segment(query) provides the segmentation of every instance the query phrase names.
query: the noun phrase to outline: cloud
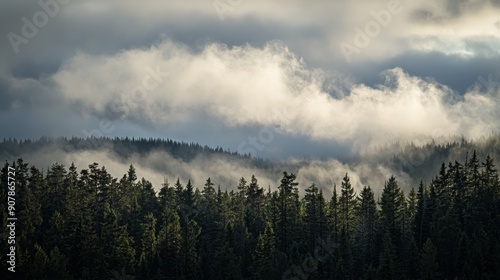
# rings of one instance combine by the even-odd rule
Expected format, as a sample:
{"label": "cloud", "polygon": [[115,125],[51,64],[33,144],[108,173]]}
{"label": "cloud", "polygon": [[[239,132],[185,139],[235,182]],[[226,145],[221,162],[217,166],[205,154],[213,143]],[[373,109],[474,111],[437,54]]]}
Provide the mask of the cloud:
{"label": "cloud", "polygon": [[89,165],[95,162],[104,167],[114,177],[120,179],[127,171],[131,163],[136,169],[138,178],[144,178],[152,182],[157,192],[167,179],[172,185],[179,178],[184,185],[190,180],[198,188],[202,189],[206,179],[210,177],[216,186],[220,185],[221,190],[235,190],[239,180],[242,176],[249,180],[253,174],[258,178],[260,186],[266,189],[270,185],[274,190],[282,175],[281,172],[273,170],[265,170],[252,167],[241,160],[225,156],[200,156],[188,162],[174,158],[169,154],[163,151],[153,151],[145,155],[131,154],[126,158],[119,157],[108,147],[101,147],[95,150],[72,151],[68,152],[55,145],[45,147],[34,152],[22,154],[23,159],[30,164],[45,169],[57,162],[63,164],[67,167],[74,163],[78,170],[87,169]]}
{"label": "cloud", "polygon": [[[5,116],[25,120],[19,128],[18,122],[3,123],[1,127],[9,136],[38,137],[51,126],[54,135],[82,135],[82,129],[90,130],[97,127],[100,119],[109,118],[117,125],[138,127],[131,136],[148,136],[170,137],[201,142],[210,137],[209,144],[235,147],[250,135],[250,128],[275,127],[281,135],[312,140],[299,143],[283,154],[302,146],[341,141],[332,145],[361,147],[395,139],[426,139],[443,135],[460,134],[473,137],[484,132],[496,131],[496,115],[488,104],[497,104],[498,96],[493,93],[483,94],[485,87],[478,78],[492,75],[499,60],[498,1],[400,1],[402,12],[391,16],[390,22],[348,64],[338,46],[342,41],[352,43],[356,27],[363,29],[374,19],[373,13],[386,9],[394,0],[358,1],[283,1],[245,0],[225,13],[222,22],[211,1],[200,0],[167,2],[122,0],[98,1],[73,0],[65,6],[26,44],[21,45],[16,55],[6,35],[10,32],[22,33],[23,17],[30,19],[41,8],[37,1],[17,1],[3,5],[0,15],[4,23],[0,27],[5,40],[0,40],[0,108]],[[152,86],[157,80],[147,80],[150,89],[144,88],[144,80],[158,68],[167,74],[157,86]],[[206,131],[214,122],[216,127],[223,127],[222,136],[206,137]],[[26,129],[27,121],[41,130]],[[396,82],[380,85],[380,78]],[[482,108],[478,114],[465,107]],[[55,115],[49,121],[39,115]],[[458,90],[464,97],[457,97],[453,90]],[[93,127],[89,121],[99,119]],[[271,150],[278,141],[265,148]],[[80,123],[81,112],[86,118]]]}
{"label": "cloud", "polygon": [[393,170],[383,165],[371,162],[357,163],[343,163],[339,161],[331,159],[332,160],[322,161],[314,160],[303,163],[297,172],[297,181],[301,182],[302,188],[307,188],[310,184],[315,183],[317,187],[321,188],[326,197],[331,197],[334,184],[336,185],[338,194],[340,192],[341,182],[347,173],[351,183],[358,195],[364,186],[370,186],[375,191],[376,195],[380,195],[386,181],[393,175],[397,178],[400,186],[405,190],[411,189],[413,181],[406,173],[397,170]]}
{"label": "cloud", "polygon": [[206,179],[211,178],[216,187],[220,186],[221,190],[236,191],[239,180],[243,176],[248,182],[253,174],[257,177],[260,186],[266,190],[269,188],[273,191],[277,189],[284,171],[296,174],[300,194],[304,195],[304,190],[313,183],[322,190],[325,197],[330,198],[336,183],[338,192],[340,192],[340,185],[344,176],[347,173],[354,188],[359,193],[364,186],[371,186],[377,195],[381,193],[384,184],[391,175],[395,175],[402,188],[406,190],[414,186],[412,179],[405,173],[374,162],[369,160],[363,163],[344,163],[333,159],[325,161],[314,160],[306,161],[292,160],[284,164],[275,165],[271,168],[265,169],[254,167],[240,159],[223,155],[209,155],[199,156],[187,162],[173,157],[168,153],[158,150],[142,155],[134,153],[129,155],[125,158],[119,156],[112,152],[112,147],[101,147],[95,150],[67,151],[56,145],[50,145],[21,155],[26,162],[46,171],[54,163],[61,163],[68,168],[73,162],[78,170],[87,169],[89,165],[95,162],[104,167],[114,177],[119,179],[128,171],[130,164],[134,165],[139,179],[144,178],[152,183],[157,192],[166,180],[172,185],[179,178],[184,186],[189,179],[196,188],[202,189]]}
{"label": "cloud", "polygon": [[493,120],[500,117],[496,109],[500,105],[498,91],[486,95],[472,90],[461,97],[447,87],[434,81],[409,75],[399,68],[390,69],[382,73],[384,84],[372,87],[362,84],[349,85],[348,92],[339,93],[337,87],[346,86],[348,82],[338,77],[331,77],[321,70],[310,68],[281,42],[271,42],[262,48],[247,46],[229,47],[219,43],[210,43],[200,50],[194,51],[182,44],[168,40],[148,48],[126,50],[110,56],[95,56],[81,53],[65,62],[57,73],[51,78],[62,98],[73,104],[79,104],[85,113],[166,127],[205,116],[233,127],[256,125],[264,127],[279,127],[280,132],[293,135],[303,135],[315,140],[327,140],[354,143],[359,146],[383,143],[392,139],[408,140],[427,140],[444,136],[462,135],[473,138],[498,130],[498,125]]}

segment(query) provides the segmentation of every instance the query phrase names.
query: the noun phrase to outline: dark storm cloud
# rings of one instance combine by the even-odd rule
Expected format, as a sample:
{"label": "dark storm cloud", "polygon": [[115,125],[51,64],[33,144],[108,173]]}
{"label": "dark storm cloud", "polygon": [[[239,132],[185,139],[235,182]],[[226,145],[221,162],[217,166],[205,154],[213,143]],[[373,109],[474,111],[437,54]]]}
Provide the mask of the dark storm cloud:
{"label": "dark storm cloud", "polygon": [[447,55],[442,53],[436,52],[425,53],[421,52],[408,52],[386,61],[378,63],[365,63],[362,65],[355,65],[350,69],[351,73],[358,78],[358,82],[364,82],[369,85],[373,86],[380,83],[382,78],[380,74],[384,69],[400,67],[406,70],[409,74],[426,78],[431,78],[440,83],[448,86],[459,93],[463,94],[476,84],[482,82],[478,79],[482,77],[486,78],[490,75],[496,76],[500,71],[498,65],[500,65],[500,56],[491,57],[481,56],[467,58],[457,55]]}
{"label": "dark storm cloud", "polygon": [[471,13],[488,6],[499,7],[500,5],[500,0],[447,0],[445,1],[436,1],[434,7],[429,7],[416,9],[411,13],[410,18],[418,22],[424,22],[428,21],[441,22],[452,19],[461,17],[465,14]]}
{"label": "dark storm cloud", "polygon": [[[317,95],[330,94],[336,101],[325,101],[296,116],[299,120],[320,117],[321,121],[305,121],[303,126],[293,127],[294,119],[286,120],[291,127],[262,152],[282,156],[289,154],[303,156],[330,149],[344,156],[349,145],[334,142],[340,138],[323,132],[338,114],[331,114],[332,108],[364,108],[364,100],[355,100],[361,107],[351,106],[349,96],[354,92],[368,98],[370,90],[384,101],[384,94],[399,94],[398,86],[382,90],[389,69],[401,67],[389,73],[402,81],[417,81],[438,88],[440,93],[448,94],[447,87],[463,95],[483,76],[487,81],[490,74],[496,74],[500,60],[498,31],[500,24],[491,7],[497,7],[500,1],[398,1],[404,12],[394,16],[355,58],[353,63],[347,63],[338,46],[343,41],[352,43],[356,28],[364,29],[366,24],[374,20],[372,14],[387,8],[388,0],[343,2],[325,1],[275,1],[247,0],[225,13],[222,21],[210,1],[171,2],[118,0],[102,1],[73,0],[60,6],[58,10],[28,43],[13,47],[8,36],[11,32],[22,36],[23,18],[33,21],[33,14],[43,10],[37,1],[3,1],[0,11],[0,111],[7,116],[24,117],[24,122],[1,123],[10,135],[27,135],[22,127],[30,127],[33,137],[42,134],[48,122],[52,122],[52,134],[84,136],[80,131],[96,129],[102,119],[110,119],[118,128],[105,136],[130,133],[142,136],[156,135],[236,147],[271,122],[265,118],[241,115],[239,121],[231,123],[226,106],[252,107],[240,92],[230,104],[209,103],[220,111],[214,117],[196,107],[178,111],[164,100],[166,96],[178,101],[194,92],[181,86],[173,88],[176,92],[163,88],[151,93],[148,110],[138,111],[126,116],[112,107],[119,103],[110,96],[116,94],[116,99],[125,100],[127,96],[106,88],[128,82],[121,79],[119,71],[103,71],[100,75],[106,79],[87,80],[101,85],[78,83],[89,76],[76,73],[91,73],[101,64],[115,57],[120,67],[132,67],[143,62],[143,57],[134,57],[136,53],[150,54],[149,50],[165,42],[188,49],[187,62],[200,63],[209,68],[214,66],[200,54],[215,55],[221,64],[238,72],[239,68],[252,68],[239,63],[265,57],[270,60],[281,55],[280,50],[265,50],[268,43],[278,40],[296,57],[283,62],[288,66],[303,60],[305,66],[296,68],[321,82],[292,74],[281,84],[292,87],[305,84],[320,88]],[[254,68],[255,74],[239,76],[230,72],[220,77],[221,83],[205,82],[212,87],[214,99],[226,79],[233,78],[245,84],[231,90],[251,94],[244,89],[269,74],[258,75],[265,69],[287,74],[285,67],[262,64],[260,68]],[[349,114],[343,114],[345,122],[357,127],[336,127],[345,129],[346,139],[372,133],[369,125]],[[68,73],[74,81],[66,84],[64,92],[54,85],[53,78],[66,71],[65,65],[73,66]],[[192,82],[204,77],[190,74],[183,67],[169,68],[174,77],[176,71],[186,71],[185,87],[193,86]],[[160,125],[146,117],[150,111],[173,118]],[[248,59],[231,59],[231,47],[250,46],[240,54]],[[164,53],[147,63],[153,68],[155,63],[169,62],[170,58]],[[145,74],[142,66],[131,77],[140,82]],[[85,86],[91,87],[95,92],[73,97]],[[280,88],[271,88],[264,82],[261,91],[278,92]],[[331,105],[323,108],[325,116],[312,110],[325,103]],[[131,62],[120,59],[123,52],[136,59]],[[298,98],[293,108],[304,111],[304,106]],[[58,112],[58,117],[40,118],[45,113]],[[85,64],[74,62],[80,56],[89,59]],[[391,128],[379,119],[379,130]],[[179,50],[165,47],[164,52]],[[319,134],[328,141],[317,139]],[[395,102],[398,109],[404,104]],[[125,93],[131,88],[121,88]],[[317,123],[326,124],[322,129]]]}

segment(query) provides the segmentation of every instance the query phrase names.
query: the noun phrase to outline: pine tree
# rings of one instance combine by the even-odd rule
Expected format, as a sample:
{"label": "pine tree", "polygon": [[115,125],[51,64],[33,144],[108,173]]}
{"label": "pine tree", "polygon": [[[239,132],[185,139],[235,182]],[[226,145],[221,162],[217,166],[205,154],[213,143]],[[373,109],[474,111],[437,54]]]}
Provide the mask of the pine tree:
{"label": "pine tree", "polygon": [[[402,236],[402,229],[405,207],[405,200],[404,196],[401,191],[394,176],[391,176],[389,180],[386,183],[383,190],[380,203],[381,207],[381,219],[384,229],[389,231],[391,235],[392,241],[398,244]],[[398,245],[397,248],[401,248]]]}
{"label": "pine tree", "polygon": [[281,183],[278,189],[279,191],[279,215],[280,215],[277,226],[277,234],[279,242],[278,248],[283,252],[287,252],[296,234],[294,231],[298,222],[298,200],[297,187],[298,183],[294,182],[297,177],[293,174],[288,174],[287,172],[283,172],[284,176],[281,180]]}
{"label": "pine tree", "polygon": [[131,268],[135,263],[135,251],[133,247],[133,240],[129,235],[127,229],[127,225],[120,225],[116,211],[110,207],[109,203],[104,204],[104,216],[102,224],[102,232],[99,241],[103,254],[103,259],[106,267],[114,269]]}
{"label": "pine tree", "polygon": [[220,190],[216,193],[213,183],[209,177],[206,181],[202,194],[201,209],[199,223],[203,231],[200,237],[200,257],[202,269],[207,279],[216,279],[216,274],[214,264],[216,253],[221,249],[224,244],[223,242],[225,227],[225,223],[226,223],[224,214],[221,208],[222,204],[218,202],[221,201],[222,197]]}
{"label": "pine tree", "polygon": [[142,226],[142,247],[138,265],[142,276],[146,278],[150,278],[157,273],[156,269],[158,269],[157,248],[156,225],[156,219],[152,213],[148,213],[145,217]]}
{"label": "pine tree", "polygon": [[421,249],[424,243],[427,239],[429,235],[429,230],[431,217],[429,209],[429,199],[428,195],[426,191],[426,187],[422,181],[421,181],[419,185],[417,196],[418,201],[417,206],[417,210],[415,216],[414,222],[415,226],[415,238],[418,248]]}
{"label": "pine tree", "polygon": [[47,264],[47,279],[68,279],[68,280],[72,279],[71,275],[67,269],[67,257],[59,251],[58,247],[56,245],[50,252]]}
{"label": "pine tree", "polygon": [[400,270],[405,266],[404,263],[400,263],[400,260],[404,260],[407,256],[409,244],[407,244],[405,228],[406,220],[405,214],[406,210],[406,200],[404,194],[399,187],[394,176],[391,176],[385,185],[382,193],[380,205],[381,207],[381,213],[382,230],[390,233],[391,243],[395,247],[396,256],[391,263],[394,267],[396,273],[404,273]]}
{"label": "pine tree", "polygon": [[392,241],[391,234],[387,228],[383,237],[382,244],[382,248],[379,265],[378,271],[379,279],[385,279],[389,280],[394,279],[399,279],[398,269],[397,268],[398,264],[397,263],[395,249]]}
{"label": "pine tree", "polygon": [[36,244],[34,246],[34,253],[30,268],[28,274],[29,279],[42,279],[40,280],[48,279],[47,276],[47,267],[49,262],[49,258],[44,250],[40,245]]}
{"label": "pine tree", "polygon": [[36,188],[34,184],[39,183],[43,186],[44,185],[44,181],[40,173],[35,173],[35,177],[28,175],[28,164],[21,159],[18,159],[15,167],[16,201],[16,216],[17,220],[16,225],[16,248],[17,250],[16,263],[19,270],[23,271],[27,270],[29,263],[28,259],[34,247],[34,245],[41,242],[41,233],[43,221],[40,199],[35,195],[34,190]]}
{"label": "pine tree", "polygon": [[264,190],[259,187],[258,180],[253,174],[252,176],[250,184],[247,189],[246,197],[245,220],[247,226],[251,234],[256,238],[260,233],[264,231],[265,223],[264,219],[265,209],[265,201]]}
{"label": "pine tree", "polygon": [[49,221],[49,226],[48,230],[46,230],[44,235],[43,242],[44,246],[50,250],[58,246],[61,242],[60,238],[64,236],[64,219],[60,212],[59,211],[55,211]]}
{"label": "pine tree", "polygon": [[275,279],[275,273],[274,269],[276,266],[275,257],[276,251],[275,242],[274,231],[270,223],[267,223],[265,228],[264,233],[259,235],[256,248],[253,257],[253,269],[250,270],[254,272],[254,278],[259,279]]}
{"label": "pine tree", "polygon": [[179,215],[168,206],[170,205],[165,205],[162,215],[164,221],[159,232],[158,239],[159,254],[163,264],[162,266],[164,274],[168,279],[175,279],[179,278],[181,274],[180,259],[180,254],[182,242],[180,220]]}
{"label": "pine tree", "polygon": [[408,207],[407,208],[406,221],[408,222],[407,227],[407,231],[410,236],[415,237],[416,225],[414,222],[416,218],[418,207],[418,198],[414,188],[412,188],[408,196],[407,203]]}
{"label": "pine tree", "polygon": [[438,268],[437,255],[437,249],[434,245],[431,239],[427,239],[423,247],[421,257],[419,271],[420,269],[420,279],[425,280],[431,280],[440,279]]}
{"label": "pine tree", "polygon": [[366,267],[375,265],[376,261],[377,224],[378,216],[377,207],[372,189],[368,186],[363,188],[358,199],[356,210],[356,215],[359,221],[356,232],[356,240],[359,256],[359,263]]}
{"label": "pine tree", "polygon": [[46,177],[47,183],[47,189],[45,192],[46,197],[45,198],[46,200],[42,202],[43,208],[43,219],[48,221],[50,217],[54,211],[63,211],[63,207],[67,194],[68,190],[66,188],[65,179],[67,175],[67,172],[63,164],[54,163],[51,167],[48,172]]}
{"label": "pine tree", "polygon": [[138,202],[141,207],[141,215],[148,215],[146,214],[151,213],[158,217],[161,211],[157,197],[155,191],[151,182],[142,178],[138,185],[139,189],[140,189],[139,194]]}
{"label": "pine tree", "polygon": [[[376,204],[373,189],[365,186],[357,198],[346,173],[338,198],[335,184],[332,198],[326,202],[320,188],[314,184],[305,189],[305,196],[300,200],[295,175],[285,173],[278,190],[271,192],[270,186],[265,194],[254,175],[249,184],[242,177],[237,191],[216,189],[209,178],[202,191],[193,187],[190,180],[184,189],[179,180],[171,188],[166,179],[157,195],[153,185],[145,179],[138,180],[132,165],[119,182],[95,162],[78,173],[73,163],[67,172],[62,164],[53,164],[44,176],[43,172],[19,159],[12,165],[16,170],[16,202],[19,227],[16,242],[16,270],[21,279],[101,279],[112,271],[135,274],[141,279],[427,279],[496,279],[500,277],[500,181],[492,159],[488,156],[481,165],[475,153],[464,164],[457,162],[441,166],[439,173],[427,188],[421,181],[417,193],[412,189],[406,198],[393,176],[385,183],[380,200]],[[324,258],[318,259],[315,255],[326,234],[331,242],[341,243]],[[1,170],[0,183],[6,185],[9,163]],[[0,190],[0,205],[5,208],[6,187]],[[316,261],[308,269],[303,265],[312,255]],[[0,212],[5,235],[6,213]],[[6,263],[5,256],[0,255],[4,267]],[[0,248],[8,249],[3,242]]]}
{"label": "pine tree", "polygon": [[196,249],[198,237],[202,231],[195,221],[189,219],[182,229],[182,235],[181,258],[181,271],[184,279],[201,279],[202,276],[199,263],[197,250]]}
{"label": "pine tree", "polygon": [[340,205],[339,210],[341,222],[341,230],[343,235],[348,242],[350,243],[353,231],[356,226],[356,222],[355,211],[357,201],[356,200],[356,195],[352,186],[349,178],[347,172],[341,184],[341,196],[339,202]]}
{"label": "pine tree", "polygon": [[330,231],[331,231],[335,242],[338,242],[339,238],[340,226],[339,207],[339,203],[337,194],[336,190],[336,186],[334,183],[334,187],[332,197],[329,204],[329,215],[328,213],[330,227],[329,225]]}

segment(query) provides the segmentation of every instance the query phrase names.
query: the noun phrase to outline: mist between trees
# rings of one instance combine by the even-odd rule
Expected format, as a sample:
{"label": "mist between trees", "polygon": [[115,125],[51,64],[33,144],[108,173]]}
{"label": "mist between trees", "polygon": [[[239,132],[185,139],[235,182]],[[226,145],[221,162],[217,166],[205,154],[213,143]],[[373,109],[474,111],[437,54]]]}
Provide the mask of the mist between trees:
{"label": "mist between trees", "polygon": [[[341,179],[328,186],[300,183],[295,173],[283,172],[271,185],[263,185],[258,176],[240,177],[234,189],[221,188],[212,177],[196,178],[197,184],[185,177],[163,182],[156,190],[148,179],[139,179],[133,165],[121,176],[112,176],[106,167],[95,162],[80,169],[73,165],[53,164],[45,171],[23,161],[6,162],[1,173],[1,182],[5,185],[9,165],[16,169],[18,217],[16,275],[22,279],[100,279],[120,274],[138,279],[441,279],[496,279],[500,274],[500,188],[497,170],[491,157],[479,158],[474,150],[462,160],[441,164],[439,170],[429,175],[432,179],[404,192],[398,177],[388,176],[380,189],[380,195],[375,195],[374,188],[366,185],[357,191],[352,184],[351,175],[345,173]],[[0,200],[5,210],[6,190],[2,188]],[[1,254],[2,273],[6,272],[6,259]],[[329,196],[322,191],[327,187],[333,191]],[[7,250],[3,241],[1,251]]]}

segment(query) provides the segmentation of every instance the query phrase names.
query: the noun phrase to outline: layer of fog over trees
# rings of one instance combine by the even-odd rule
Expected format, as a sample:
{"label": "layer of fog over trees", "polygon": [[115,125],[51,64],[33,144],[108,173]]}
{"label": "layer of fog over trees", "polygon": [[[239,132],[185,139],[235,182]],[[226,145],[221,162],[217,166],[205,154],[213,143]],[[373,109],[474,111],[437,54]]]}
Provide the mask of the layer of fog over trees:
{"label": "layer of fog over trees", "polygon": [[34,141],[30,140],[5,139],[0,144],[0,153],[5,160],[11,161],[20,157],[46,172],[54,162],[60,163],[68,167],[73,163],[79,168],[87,168],[89,164],[96,162],[106,167],[110,174],[117,177],[127,171],[131,163],[136,168],[139,178],[144,177],[153,183],[154,188],[158,190],[165,181],[174,182],[178,178],[182,181],[191,180],[195,188],[200,188],[208,177],[223,190],[235,190],[240,177],[250,178],[254,174],[263,187],[275,190],[284,170],[296,174],[299,184],[299,192],[302,196],[306,187],[314,183],[327,197],[331,196],[334,183],[339,184],[346,173],[350,175],[351,183],[358,194],[364,186],[370,186],[374,189],[375,195],[379,195],[384,184],[392,174],[397,178],[401,188],[407,194],[411,188],[416,188],[421,180],[428,183],[438,171],[442,162],[465,161],[475,150],[481,159],[489,155],[494,158],[500,158],[500,136],[493,135],[475,140],[457,138],[444,144],[432,142],[425,145],[417,146],[411,143],[394,143],[354,153],[350,159],[340,161],[333,158],[324,160],[316,159],[288,159],[280,161],[271,161],[239,154],[219,147],[210,147],[195,143],[178,142],[174,140],[118,138],[90,138],[86,139],[76,138],[43,138]]}
{"label": "layer of fog over trees", "polygon": [[[463,141],[442,146],[428,145],[423,147],[401,146],[402,152],[385,159],[390,147],[357,158],[336,168],[333,164],[319,162],[272,163],[198,145],[159,140],[62,139],[31,142],[4,141],[1,145],[4,153],[10,156],[20,151],[39,156],[44,152],[48,157],[68,153],[71,161],[78,156],[95,160],[99,154],[108,162],[95,162],[79,170],[73,163],[68,168],[56,162],[43,171],[21,159],[6,161],[0,172],[0,184],[15,182],[16,210],[0,211],[1,228],[12,228],[11,216],[16,215],[15,231],[17,248],[10,247],[11,252],[16,251],[16,279],[108,279],[106,275],[119,279],[243,279],[254,280],[295,279],[412,279],[500,279],[500,182],[495,160],[492,156],[478,157],[478,153],[498,154],[498,136],[473,143]],[[164,168],[163,174],[174,174],[166,162],[172,162],[185,167],[174,172],[187,172],[192,165],[197,173],[177,174],[187,176],[212,176],[226,179],[230,188],[233,172],[260,172],[262,177],[271,180],[275,170],[289,168],[303,174],[301,183],[293,173],[282,172],[282,177],[268,191],[257,177],[241,178],[230,191],[210,179],[196,178],[196,190],[191,180],[183,177],[154,187],[147,177],[140,179],[133,164],[120,176],[112,176],[105,164],[128,162],[141,159],[145,172],[155,167]],[[374,175],[378,167],[407,176],[409,181],[415,181],[419,174],[431,174],[432,180],[426,183],[422,182],[407,192],[395,176],[389,176],[382,186],[364,187],[358,192],[351,183],[351,177],[362,181],[364,163],[369,177]],[[326,194],[313,183],[307,183],[304,175],[328,173],[322,169],[329,167],[331,173],[344,171],[341,166],[350,166],[354,174],[347,174],[333,186],[333,195]],[[440,163],[438,172],[426,172],[441,158],[462,156],[466,159]],[[0,190],[0,208],[5,209],[12,183]],[[7,271],[7,263],[12,268],[10,256],[1,254],[0,260],[1,271]],[[0,251],[9,252],[8,243],[1,242]],[[404,158],[413,158],[413,166],[404,162]],[[90,144],[106,147],[93,150]],[[226,171],[212,167],[222,164]],[[114,153],[114,159],[105,153]]]}

